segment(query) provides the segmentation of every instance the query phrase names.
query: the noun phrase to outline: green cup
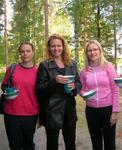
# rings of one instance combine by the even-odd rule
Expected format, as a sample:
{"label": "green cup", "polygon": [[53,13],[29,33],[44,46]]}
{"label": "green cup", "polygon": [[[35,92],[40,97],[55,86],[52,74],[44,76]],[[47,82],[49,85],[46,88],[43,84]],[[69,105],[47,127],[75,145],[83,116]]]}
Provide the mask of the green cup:
{"label": "green cup", "polygon": [[68,84],[64,84],[64,87],[65,93],[70,93],[71,91],[71,90],[68,86]]}
{"label": "green cup", "polygon": [[75,76],[73,75],[65,75],[66,78],[68,78],[68,80],[66,84],[64,86],[65,93],[71,93],[71,89],[68,87],[68,83],[74,82],[75,78]]}

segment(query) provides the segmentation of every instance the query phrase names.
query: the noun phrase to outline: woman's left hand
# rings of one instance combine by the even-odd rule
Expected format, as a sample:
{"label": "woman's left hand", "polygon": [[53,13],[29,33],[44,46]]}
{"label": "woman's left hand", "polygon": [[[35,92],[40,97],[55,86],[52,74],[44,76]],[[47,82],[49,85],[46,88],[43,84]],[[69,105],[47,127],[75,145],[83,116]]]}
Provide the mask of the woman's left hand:
{"label": "woman's left hand", "polygon": [[118,112],[112,112],[110,119],[111,126],[117,123],[118,119]]}
{"label": "woman's left hand", "polygon": [[68,83],[68,87],[72,90],[75,89],[75,85],[74,82],[70,82],[72,83]]}

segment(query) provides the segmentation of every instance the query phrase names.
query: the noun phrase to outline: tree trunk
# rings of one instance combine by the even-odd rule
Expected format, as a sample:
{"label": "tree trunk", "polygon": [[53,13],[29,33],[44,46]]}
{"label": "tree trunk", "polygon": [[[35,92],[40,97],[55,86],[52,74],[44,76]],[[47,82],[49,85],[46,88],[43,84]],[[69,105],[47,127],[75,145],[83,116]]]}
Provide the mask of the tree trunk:
{"label": "tree trunk", "polygon": [[89,10],[88,5],[88,0],[87,0],[84,6],[84,11],[83,24],[84,28],[83,26],[84,29],[83,34],[83,41],[84,41],[83,45],[83,49],[85,49],[88,41],[88,32],[87,34],[88,30],[88,8]]}
{"label": "tree trunk", "polygon": [[115,7],[116,3],[115,5],[115,0],[113,0],[113,23],[114,37],[114,44],[115,58],[115,69],[117,69],[117,50],[116,37],[116,18],[115,14],[116,16],[115,11]]}
{"label": "tree trunk", "polygon": [[45,0],[44,3],[44,7],[45,21],[45,41],[47,41],[49,32],[48,29],[48,0]]}
{"label": "tree trunk", "polygon": [[78,53],[79,43],[78,39],[77,26],[76,21],[75,24],[75,30],[74,28],[75,34],[75,61],[78,65]]}
{"label": "tree trunk", "polygon": [[99,42],[100,40],[101,35],[100,30],[100,6],[98,2],[97,7],[97,38]]}
{"label": "tree trunk", "polygon": [[6,4],[6,0],[4,0],[4,40],[5,54],[5,63],[7,68],[8,64],[8,42],[7,29],[7,12],[6,7],[7,9]]}

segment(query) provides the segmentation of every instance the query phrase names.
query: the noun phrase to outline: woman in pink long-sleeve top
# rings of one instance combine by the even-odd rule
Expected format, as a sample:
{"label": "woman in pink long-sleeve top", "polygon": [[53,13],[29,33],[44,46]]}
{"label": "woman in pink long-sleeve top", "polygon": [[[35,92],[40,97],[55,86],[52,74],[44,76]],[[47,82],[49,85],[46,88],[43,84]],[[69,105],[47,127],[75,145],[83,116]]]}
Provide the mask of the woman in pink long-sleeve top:
{"label": "woman in pink long-sleeve top", "polygon": [[[106,60],[103,55],[103,51],[101,46],[99,42],[95,40],[91,41],[89,41],[84,52],[85,63],[85,67],[80,73],[80,79],[82,83],[82,89],[81,94],[91,90],[96,90],[96,94],[91,100],[87,101],[86,102],[86,108],[85,112],[88,125],[88,127],[91,138],[93,150],[114,150],[116,149],[115,142],[115,138],[116,124],[118,119],[119,105],[119,89],[115,83],[114,82],[114,78],[116,78],[116,73],[114,68],[111,63]],[[103,142],[104,144],[104,149],[103,146]]]}

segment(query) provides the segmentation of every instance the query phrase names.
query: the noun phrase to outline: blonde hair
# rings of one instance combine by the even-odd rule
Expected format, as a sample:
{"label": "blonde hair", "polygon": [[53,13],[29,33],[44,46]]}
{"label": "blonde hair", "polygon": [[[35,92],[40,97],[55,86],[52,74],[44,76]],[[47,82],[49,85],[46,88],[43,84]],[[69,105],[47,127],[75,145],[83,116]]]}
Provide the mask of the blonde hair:
{"label": "blonde hair", "polygon": [[89,66],[89,61],[87,53],[88,49],[88,47],[92,44],[94,44],[98,46],[98,48],[100,51],[101,57],[100,55],[99,65],[102,67],[104,67],[109,63],[104,56],[102,47],[100,43],[96,40],[90,40],[87,44],[85,49],[84,52],[84,57],[85,67]]}
{"label": "blonde hair", "polygon": [[54,58],[51,53],[49,49],[50,49],[50,42],[55,39],[57,39],[61,41],[63,46],[62,59],[65,65],[69,65],[71,62],[71,60],[69,50],[68,45],[64,39],[63,37],[58,34],[52,34],[48,39],[47,41],[45,50],[44,55],[44,59],[48,61],[54,60]]}

